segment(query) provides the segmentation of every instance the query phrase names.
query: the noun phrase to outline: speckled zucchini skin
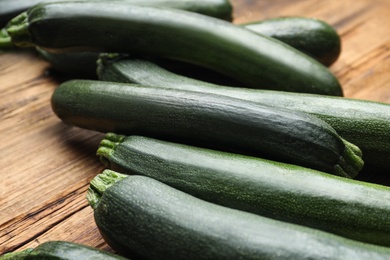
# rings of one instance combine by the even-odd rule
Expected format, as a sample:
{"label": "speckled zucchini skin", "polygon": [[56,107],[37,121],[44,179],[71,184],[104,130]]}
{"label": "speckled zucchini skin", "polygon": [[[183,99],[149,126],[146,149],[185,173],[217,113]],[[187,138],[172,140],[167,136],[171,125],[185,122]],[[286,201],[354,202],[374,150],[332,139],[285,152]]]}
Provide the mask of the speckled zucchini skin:
{"label": "speckled zucchini skin", "polygon": [[95,221],[101,233],[108,244],[117,251],[124,255],[132,258],[161,259],[300,259],[333,259],[385,259],[390,257],[390,249],[350,240],[305,227],[274,220],[246,212],[224,207],[201,200],[148,177],[140,176],[130,176],[114,181],[107,175],[99,178],[104,179],[102,185],[93,180],[88,193],[88,198],[94,210]]}

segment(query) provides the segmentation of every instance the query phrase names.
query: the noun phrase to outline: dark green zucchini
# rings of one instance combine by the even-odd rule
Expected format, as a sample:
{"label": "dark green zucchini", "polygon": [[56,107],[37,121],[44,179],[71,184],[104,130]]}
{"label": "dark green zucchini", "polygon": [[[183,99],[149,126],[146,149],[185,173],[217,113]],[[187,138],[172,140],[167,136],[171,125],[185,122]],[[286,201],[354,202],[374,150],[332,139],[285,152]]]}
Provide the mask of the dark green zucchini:
{"label": "dark green zucchini", "polygon": [[[324,65],[328,66],[335,62],[340,54],[341,46],[340,38],[336,30],[330,25],[323,21],[317,19],[300,17],[285,17],[264,20],[241,25],[258,33],[260,33],[279,40],[311,56],[319,61]],[[55,70],[63,73],[77,76],[81,76],[86,74],[89,79],[91,74],[96,78],[96,67],[97,53],[57,53],[49,52],[39,49],[39,54],[52,65]]]}
{"label": "dark green zucchini", "polygon": [[[341,49],[340,38],[336,30],[330,25],[323,21],[311,18],[297,17],[285,17],[279,18],[268,19],[256,22],[245,24],[243,26],[254,31],[277,39],[311,56],[327,66],[329,66],[337,60]],[[52,65],[53,69],[62,73],[79,77],[87,74],[87,78],[96,77],[96,62],[98,53],[81,53],[77,52],[71,53],[63,53],[49,52],[38,48],[38,51],[44,59]]]}
{"label": "dark green zucchini", "polygon": [[[199,13],[218,18],[224,19],[230,21],[232,20],[232,7],[229,0],[208,0],[204,1],[194,0],[121,0],[122,3],[135,4],[147,6],[161,6],[180,9],[186,10]],[[0,0],[0,27],[5,26],[11,19],[30,8],[40,3],[53,2],[70,2],[75,0]],[[76,0],[79,1],[93,1],[91,0]]]}
{"label": "dark green zucchini", "polygon": [[167,70],[150,60],[112,54],[101,55],[98,64],[98,75],[101,80],[119,82],[133,83],[181,89],[229,96],[272,106],[281,107],[312,114],[317,116],[331,125],[340,136],[355,144],[362,150],[364,163],[390,170],[390,104],[337,97],[330,97],[318,95],[297,93],[227,87],[208,83],[175,74]]}
{"label": "dark green zucchini", "polygon": [[312,58],[293,48],[275,39],[257,34],[227,21],[183,10],[126,5],[119,2],[99,2],[91,3],[87,2],[71,3],[52,3],[37,5],[12,20],[7,27],[7,31],[13,43],[20,46],[34,46],[65,51],[74,50],[132,53],[155,56],[184,61],[205,67],[229,76],[253,88],[266,88],[298,92],[305,92],[341,96],[342,92],[341,86],[335,76],[324,66]]}
{"label": "dark green zucchini", "polygon": [[347,239],[314,229],[270,219],[250,213],[233,209],[204,201],[150,178],[142,176],[126,176],[107,170],[92,180],[87,196],[88,201],[94,210],[95,221],[105,241],[115,250],[128,257],[145,259],[293,259],[330,259],[334,260],[341,259],[388,259],[390,255],[390,248],[382,247]]}
{"label": "dark green zucchini", "polygon": [[52,98],[52,108],[55,114],[66,123],[77,126],[102,132],[114,132],[122,134],[139,134],[222,149],[269,158],[299,165],[346,177],[355,177],[363,166],[360,149],[354,145],[340,138],[333,128],[323,121],[308,114],[285,109],[268,106],[220,95],[206,94],[198,92],[155,87],[148,87],[136,84],[116,83],[88,80],[72,80],[61,84],[54,92]]}
{"label": "dark green zucchini", "polygon": [[101,250],[80,244],[64,241],[49,241],[41,244],[35,248],[28,249],[18,252],[14,252],[6,254],[0,257],[1,260],[27,260],[31,259],[42,260],[46,259],[51,260],[125,260],[126,258]]}
{"label": "dark green zucchini", "polygon": [[319,61],[324,65],[329,66],[337,60],[341,51],[341,40],[336,30],[330,25],[323,21],[314,18],[294,17],[282,17],[280,18],[266,19],[266,20],[247,23],[242,25],[251,30],[277,39],[311,56]]}
{"label": "dark green zucchini", "polygon": [[247,156],[201,148],[139,136],[123,136],[110,133],[101,142],[97,154],[104,165],[109,168],[121,173],[141,175],[153,178],[175,188],[207,201],[229,207],[254,213],[271,218],[302,225],[322,230],[352,239],[385,246],[390,246],[390,187],[375,185],[330,175],[310,169]]}

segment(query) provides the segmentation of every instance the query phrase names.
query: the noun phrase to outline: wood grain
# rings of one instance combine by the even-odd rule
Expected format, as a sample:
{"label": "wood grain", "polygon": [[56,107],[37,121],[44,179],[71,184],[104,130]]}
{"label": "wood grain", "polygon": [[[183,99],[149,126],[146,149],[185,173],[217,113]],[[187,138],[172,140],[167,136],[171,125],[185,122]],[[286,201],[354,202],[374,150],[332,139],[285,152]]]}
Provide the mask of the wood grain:
{"label": "wood grain", "polygon": [[[62,80],[46,72],[50,66],[32,51],[14,51],[0,54],[0,236],[0,254],[11,251],[32,247],[49,240],[64,240],[77,242],[103,249],[110,250],[101,237],[94,223],[92,210],[87,204],[85,197],[89,182],[95,175],[104,169],[95,155],[96,148],[103,135],[97,133],[64,125],[51,111],[50,102],[51,93]],[[330,69],[340,80],[346,97],[378,101],[390,103],[390,12],[390,2],[386,0],[276,0],[270,1],[248,0],[233,0],[235,22],[240,23],[274,17],[297,15],[322,19],[335,27],[342,38],[342,53],[339,59]]]}

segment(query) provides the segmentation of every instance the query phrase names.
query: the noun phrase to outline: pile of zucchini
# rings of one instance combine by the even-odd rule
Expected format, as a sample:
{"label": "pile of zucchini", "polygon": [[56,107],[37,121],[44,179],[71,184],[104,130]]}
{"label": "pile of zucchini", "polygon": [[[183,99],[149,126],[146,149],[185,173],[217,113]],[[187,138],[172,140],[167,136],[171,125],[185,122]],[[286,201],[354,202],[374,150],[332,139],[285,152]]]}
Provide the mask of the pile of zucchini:
{"label": "pile of zucchini", "polygon": [[17,6],[10,0],[0,2],[0,22],[5,26],[0,33],[0,48],[33,48],[57,70],[70,78],[55,89],[50,103],[54,112],[65,124],[106,133],[97,150],[97,156],[107,169],[92,179],[86,198],[94,211],[95,221],[105,241],[121,256],[64,241],[47,242],[34,249],[6,254],[1,259],[117,259],[148,259],[390,259],[390,188],[384,185],[370,183],[359,180],[362,171],[369,172],[374,168],[384,172],[390,170],[390,104],[344,98],[339,81],[327,67],[336,61],[341,51],[340,39],[334,28],[322,21],[299,17],[278,18],[238,25],[233,23],[233,9],[228,0],[196,1],[192,0],[52,1],[29,1]]}

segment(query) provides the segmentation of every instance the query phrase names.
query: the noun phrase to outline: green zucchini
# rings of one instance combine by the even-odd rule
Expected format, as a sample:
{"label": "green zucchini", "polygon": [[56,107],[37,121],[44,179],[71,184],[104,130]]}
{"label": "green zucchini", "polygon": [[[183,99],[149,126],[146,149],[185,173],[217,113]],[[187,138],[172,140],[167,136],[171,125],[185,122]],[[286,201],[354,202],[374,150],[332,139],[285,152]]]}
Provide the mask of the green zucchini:
{"label": "green zucchini", "polygon": [[212,84],[182,76],[168,71],[151,60],[136,58],[124,55],[106,54],[100,56],[98,63],[98,73],[99,79],[106,81],[133,83],[181,89],[229,96],[272,106],[290,109],[312,114],[322,119],[332,126],[339,135],[358,146],[362,150],[364,163],[374,166],[390,170],[390,105],[378,102],[360,100],[337,97],[331,97],[318,95],[264,90],[257,90],[245,88],[234,88]]}
{"label": "green zucchini", "polygon": [[[330,25],[323,21],[317,19],[300,17],[284,17],[282,18],[274,18],[240,25],[251,30],[279,40],[311,56],[319,61],[324,65],[329,66],[337,60],[341,50],[341,40],[336,30]],[[49,52],[38,48],[38,51],[46,61],[48,61],[56,71],[77,76],[87,75],[88,79],[92,76],[96,77],[96,62],[98,53],[63,53]]]}
{"label": "green zucchini", "polygon": [[212,150],[139,136],[125,136],[109,133],[102,141],[97,151],[101,161],[106,167],[121,173],[141,175],[153,178],[177,189],[210,202],[276,219],[322,230],[352,239],[385,246],[390,246],[390,187],[375,185],[335,176],[298,166],[285,164],[258,158]]}
{"label": "green zucchini", "polygon": [[317,230],[271,219],[204,201],[150,178],[143,176],[126,176],[107,170],[92,180],[88,191],[87,198],[94,211],[94,219],[105,241],[115,250],[128,257],[152,259],[322,259],[356,259],[388,259],[390,255],[390,248],[359,242]]}
{"label": "green zucchini", "polygon": [[41,244],[34,248],[27,249],[19,252],[8,253],[2,256],[0,256],[0,260],[27,260],[32,259],[41,260],[45,259],[58,260],[120,260],[125,260],[126,258],[116,255],[112,253],[101,250],[80,244],[71,242],[63,241],[49,241]]}
{"label": "green zucchini", "polygon": [[96,51],[143,54],[184,61],[202,66],[221,73],[239,81],[252,88],[267,88],[298,92],[305,92],[341,96],[342,90],[337,78],[324,66],[312,58],[293,48],[275,39],[257,34],[230,22],[199,14],[182,10],[128,5],[118,2],[99,2],[91,3],[87,2],[69,3],[64,2],[41,4],[34,7],[11,20],[6,29],[10,39],[15,44],[21,46],[34,46],[65,51],[73,50]]}
{"label": "green zucchini", "polygon": [[[327,67],[336,61],[340,53],[341,47],[340,38],[336,30],[330,25],[323,21],[311,18],[297,17],[284,17],[280,18],[265,19],[261,21],[242,24],[246,28],[279,40],[311,56],[319,61]],[[70,52],[64,53],[50,52],[38,48],[38,51],[44,59],[50,63],[55,71],[79,77],[85,75],[87,78],[96,77],[96,62],[99,54],[90,52],[88,53]]]}
{"label": "green zucchini", "polygon": [[[193,0],[121,0],[124,3],[148,6],[160,6],[181,9],[199,13],[218,18],[224,19],[230,21],[232,20],[232,7],[229,0],[207,0],[205,1]],[[75,0],[0,0],[0,26],[5,26],[11,19],[30,8],[40,3],[53,2],[71,2]],[[79,1],[93,1],[91,0],[76,0]]]}
{"label": "green zucchini", "polygon": [[347,141],[340,138],[333,128],[323,121],[308,114],[285,109],[268,106],[220,95],[206,94],[198,92],[155,87],[148,87],[136,84],[116,83],[105,82],[96,80],[73,80],[62,83],[54,92],[52,98],[52,108],[55,114],[66,123],[77,126],[102,132],[115,132],[121,134],[136,134],[152,136],[205,146],[251,154],[296,164],[330,173],[352,178],[356,176],[363,166],[360,149]]}
{"label": "green zucchini", "polygon": [[335,62],[339,57],[341,50],[341,40],[335,28],[323,21],[314,18],[294,17],[283,17],[279,18],[274,18],[261,21],[252,22],[241,25],[251,30],[277,39],[313,57],[325,65],[328,66]]}

